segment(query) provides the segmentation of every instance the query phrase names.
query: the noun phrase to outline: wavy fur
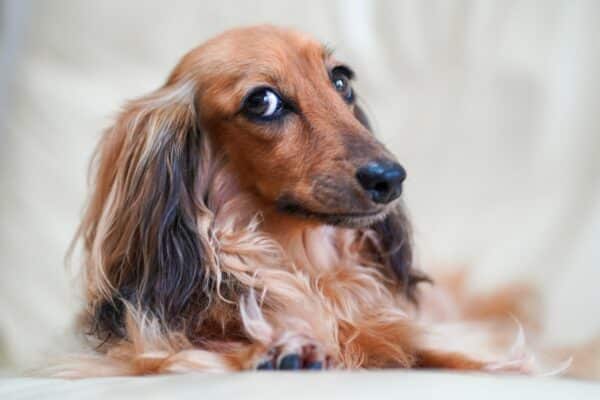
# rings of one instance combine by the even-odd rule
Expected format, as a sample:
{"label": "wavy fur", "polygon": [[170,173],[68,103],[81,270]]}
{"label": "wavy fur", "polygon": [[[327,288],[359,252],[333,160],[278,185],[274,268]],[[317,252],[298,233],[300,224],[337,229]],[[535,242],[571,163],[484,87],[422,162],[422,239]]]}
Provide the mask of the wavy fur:
{"label": "wavy fur", "polygon": [[[58,376],[129,375],[190,371],[230,371],[252,369],[265,362],[279,362],[286,354],[297,353],[332,368],[433,367],[483,369],[486,364],[456,353],[426,347],[424,329],[415,319],[416,284],[429,279],[414,267],[410,226],[399,201],[376,209],[377,217],[359,218],[318,216],[353,215],[373,206],[354,179],[355,168],[370,159],[394,158],[370,132],[368,121],[358,106],[344,102],[332,87],[326,71],[337,64],[330,52],[302,33],[264,26],[229,31],[186,55],[161,89],[127,104],[99,144],[94,164],[92,194],[78,235],[84,243],[87,307],[82,318],[82,327],[94,345],[95,353],[64,364]],[[239,107],[249,88],[265,81],[295,99],[296,114],[277,124],[255,124],[241,116]],[[284,201],[293,208],[314,211],[301,216],[280,207]]]}

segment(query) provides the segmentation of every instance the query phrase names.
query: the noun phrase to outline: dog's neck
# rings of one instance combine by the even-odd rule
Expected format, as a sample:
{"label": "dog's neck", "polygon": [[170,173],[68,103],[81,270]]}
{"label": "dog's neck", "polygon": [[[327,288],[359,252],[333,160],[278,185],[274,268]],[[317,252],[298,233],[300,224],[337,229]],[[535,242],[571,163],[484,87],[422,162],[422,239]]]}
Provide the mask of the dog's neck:
{"label": "dog's neck", "polygon": [[283,258],[289,261],[291,265],[313,275],[332,269],[347,261],[347,257],[357,257],[353,252],[357,236],[361,233],[356,230],[325,225],[317,221],[283,213],[274,204],[270,204],[263,200],[251,190],[243,188],[225,164],[213,177],[207,201],[212,215],[214,232],[218,237],[220,232],[227,231],[231,235],[251,230],[276,242],[281,250]]}
{"label": "dog's neck", "polygon": [[288,258],[298,267],[312,274],[318,274],[336,267],[341,263],[343,242],[355,233],[332,226],[324,225],[314,221],[303,220],[299,217],[286,215],[275,210],[265,214],[263,230],[271,237],[278,242]]}

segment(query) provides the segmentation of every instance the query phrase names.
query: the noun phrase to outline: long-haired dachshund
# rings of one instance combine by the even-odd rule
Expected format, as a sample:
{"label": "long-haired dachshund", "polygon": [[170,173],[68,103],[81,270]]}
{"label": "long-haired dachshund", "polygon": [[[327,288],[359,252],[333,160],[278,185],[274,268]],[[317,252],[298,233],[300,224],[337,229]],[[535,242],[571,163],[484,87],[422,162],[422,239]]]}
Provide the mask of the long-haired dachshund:
{"label": "long-haired dachshund", "polygon": [[128,103],[100,141],[94,165],[93,191],[78,236],[83,241],[87,307],[81,320],[84,332],[93,339],[94,354],[80,358],[75,375],[125,375],[188,371],[232,371],[258,369],[445,368],[484,370],[498,368],[498,364],[439,348],[427,342],[428,329],[416,320],[417,284],[430,280],[413,266],[410,227],[400,200],[406,171],[372,133],[352,86],[353,71],[335,58],[330,50],[304,34],[268,25],[228,31],[186,54],[160,89]]}

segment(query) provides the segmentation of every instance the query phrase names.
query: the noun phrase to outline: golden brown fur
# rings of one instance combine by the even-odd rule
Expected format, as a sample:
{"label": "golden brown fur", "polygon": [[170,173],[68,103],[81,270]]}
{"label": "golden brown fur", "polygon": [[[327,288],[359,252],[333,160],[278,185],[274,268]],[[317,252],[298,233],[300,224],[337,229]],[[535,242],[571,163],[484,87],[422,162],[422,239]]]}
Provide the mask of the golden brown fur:
{"label": "golden brown fur", "polygon": [[[305,364],[316,360],[331,368],[433,367],[484,370],[499,365],[427,345],[425,328],[415,317],[416,284],[427,279],[412,266],[410,227],[399,201],[375,205],[355,181],[355,168],[373,159],[394,158],[372,134],[359,106],[343,100],[333,86],[328,72],[339,64],[326,48],[301,33],[269,26],[230,30],[186,54],[162,88],[127,104],[100,143],[95,161],[92,194],[79,234],[84,243],[87,308],[81,320],[95,347],[94,353],[64,365],[64,376],[131,375],[167,372],[247,370],[272,359],[276,363],[287,354],[300,354]],[[256,123],[239,112],[247,93],[261,84],[274,88],[293,102],[296,112],[276,123]]]}

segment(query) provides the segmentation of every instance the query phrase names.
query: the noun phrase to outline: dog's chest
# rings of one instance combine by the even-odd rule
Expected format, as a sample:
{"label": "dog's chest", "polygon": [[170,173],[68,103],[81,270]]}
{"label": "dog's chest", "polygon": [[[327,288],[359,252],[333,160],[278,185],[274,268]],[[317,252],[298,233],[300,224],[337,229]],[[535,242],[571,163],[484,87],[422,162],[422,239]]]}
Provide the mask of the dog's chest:
{"label": "dog's chest", "polygon": [[371,312],[373,307],[386,307],[398,305],[398,297],[393,294],[388,280],[377,266],[373,263],[369,263],[360,256],[357,232],[347,229],[340,229],[326,226],[303,231],[287,242],[286,253],[290,260],[293,272],[299,274],[310,283],[315,295],[328,305],[338,318],[343,319],[350,317],[354,318],[366,311]]}

